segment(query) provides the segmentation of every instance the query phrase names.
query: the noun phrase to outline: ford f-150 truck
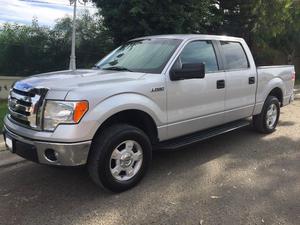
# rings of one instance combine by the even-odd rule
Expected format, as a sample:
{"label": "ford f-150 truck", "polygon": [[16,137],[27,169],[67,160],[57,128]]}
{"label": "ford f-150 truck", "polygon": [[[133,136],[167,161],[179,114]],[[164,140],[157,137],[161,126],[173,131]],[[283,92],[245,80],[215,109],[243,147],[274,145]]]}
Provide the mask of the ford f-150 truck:
{"label": "ford f-150 truck", "polygon": [[120,192],[130,188],[137,184],[145,174],[151,160],[153,149],[173,150],[253,123],[257,130],[263,133],[270,133],[275,130],[280,114],[280,108],[289,104],[293,99],[293,90],[295,78],[295,70],[293,66],[279,66],[257,67],[248,46],[243,39],[234,37],[205,35],[162,35],[138,38],[131,40],[110,53],[90,69],[60,71],[36,75],[17,82],[12,86],[8,101],[9,112],[4,120],[4,136],[6,144],[11,151],[27,159],[43,164],[69,166],[87,165],[90,176],[95,183],[114,192]]}

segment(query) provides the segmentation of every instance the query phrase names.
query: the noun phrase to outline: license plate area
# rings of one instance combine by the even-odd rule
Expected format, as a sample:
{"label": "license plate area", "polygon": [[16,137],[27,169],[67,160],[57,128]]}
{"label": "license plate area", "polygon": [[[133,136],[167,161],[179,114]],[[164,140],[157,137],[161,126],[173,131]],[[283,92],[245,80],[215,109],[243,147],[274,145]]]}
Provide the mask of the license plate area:
{"label": "license plate area", "polygon": [[12,138],[6,135],[5,138],[5,143],[9,151],[14,152],[14,142]]}

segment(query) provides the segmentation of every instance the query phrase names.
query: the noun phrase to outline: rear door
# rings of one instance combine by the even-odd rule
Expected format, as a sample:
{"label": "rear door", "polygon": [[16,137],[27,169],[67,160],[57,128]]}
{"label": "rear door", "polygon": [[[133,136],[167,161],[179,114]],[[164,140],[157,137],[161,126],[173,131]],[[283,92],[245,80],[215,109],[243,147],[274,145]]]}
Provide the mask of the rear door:
{"label": "rear door", "polygon": [[171,138],[201,130],[218,125],[223,123],[223,118],[225,99],[225,88],[224,84],[225,78],[225,72],[220,70],[215,47],[213,41],[205,40],[193,40],[186,44],[181,52],[177,57],[175,62],[172,67],[177,69],[182,67],[182,64],[197,63],[205,63],[205,77],[201,79],[186,79],[175,81],[171,81],[169,76],[167,76],[167,101],[168,123],[168,137]]}
{"label": "rear door", "polygon": [[257,78],[257,74],[255,66],[251,65],[251,66],[245,50],[242,43],[234,41],[220,41],[219,46],[224,64],[226,76],[225,106],[224,122],[228,122],[233,121],[239,119],[248,117],[252,115],[255,103],[256,87]]}

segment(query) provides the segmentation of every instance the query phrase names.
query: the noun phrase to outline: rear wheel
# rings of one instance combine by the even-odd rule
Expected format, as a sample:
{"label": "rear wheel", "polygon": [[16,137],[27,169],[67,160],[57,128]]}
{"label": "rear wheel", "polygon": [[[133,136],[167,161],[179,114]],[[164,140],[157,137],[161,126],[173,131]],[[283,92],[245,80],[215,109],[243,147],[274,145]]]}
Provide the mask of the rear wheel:
{"label": "rear wheel", "polygon": [[113,125],[105,130],[100,134],[96,136],[92,146],[88,162],[88,168],[90,176],[95,183],[111,191],[116,192],[124,191],[136,185],[142,178],[145,174],[151,160],[152,153],[151,144],[146,134],[141,130],[133,126],[125,124],[119,124],[117,125]]}
{"label": "rear wheel", "polygon": [[253,122],[254,126],[259,132],[268,134],[274,132],[276,128],[279,119],[280,113],[280,104],[279,99],[273,96],[269,96],[265,102],[262,110],[261,114],[253,116]]}

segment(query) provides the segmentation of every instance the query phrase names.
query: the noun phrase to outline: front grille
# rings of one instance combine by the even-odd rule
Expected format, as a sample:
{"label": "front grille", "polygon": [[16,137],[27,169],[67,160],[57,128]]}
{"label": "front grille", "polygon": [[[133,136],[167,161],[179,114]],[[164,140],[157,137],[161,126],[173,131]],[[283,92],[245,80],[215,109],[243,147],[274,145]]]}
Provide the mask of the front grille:
{"label": "front grille", "polygon": [[28,85],[26,85],[26,89],[22,87],[18,81],[11,90],[8,99],[8,106],[10,118],[17,123],[30,128],[37,129],[41,129],[41,123],[42,125],[41,117],[43,101],[46,94],[48,90],[41,88],[38,89],[34,88],[28,88]]}

